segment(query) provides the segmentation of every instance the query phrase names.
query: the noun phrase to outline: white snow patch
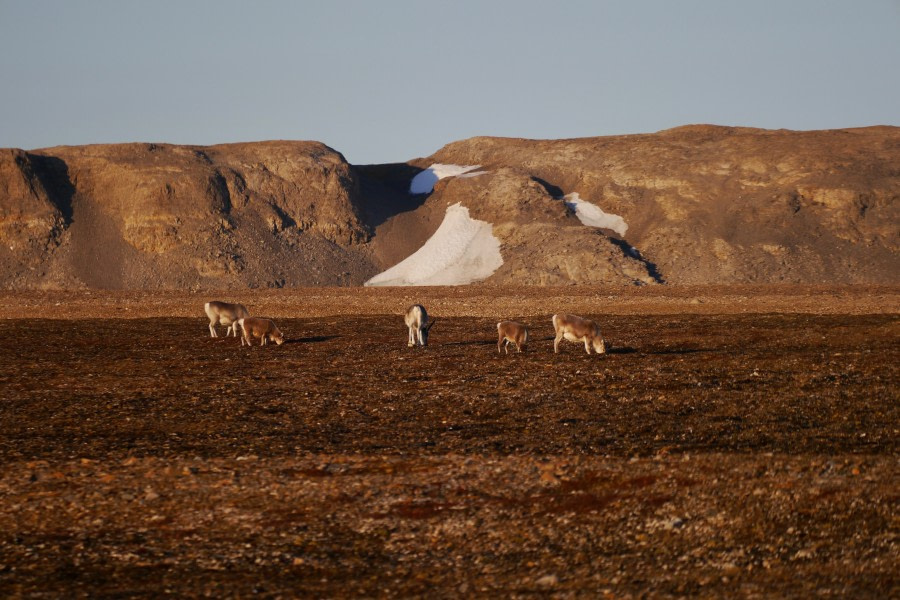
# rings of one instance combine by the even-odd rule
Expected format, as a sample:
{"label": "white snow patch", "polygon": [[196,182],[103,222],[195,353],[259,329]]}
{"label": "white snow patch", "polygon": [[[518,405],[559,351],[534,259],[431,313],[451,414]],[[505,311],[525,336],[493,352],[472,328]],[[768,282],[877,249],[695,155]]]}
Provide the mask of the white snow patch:
{"label": "white snow patch", "polygon": [[480,165],[473,165],[467,166],[436,163],[419,173],[411,180],[409,194],[418,194],[431,193],[438,180],[448,177],[458,176],[480,167]]}
{"label": "white snow patch", "polygon": [[499,242],[492,232],[492,225],[488,222],[472,219],[467,208],[458,203],[447,208],[444,219],[436,232],[414,253],[396,265],[368,280],[365,286],[415,286],[438,285],[464,285],[487,278],[503,264]]}
{"label": "white snow patch", "polygon": [[622,217],[614,214],[606,213],[597,206],[580,198],[578,193],[571,193],[564,197],[565,204],[574,211],[577,218],[584,224],[589,226],[613,230],[621,236],[625,236],[628,226]]}

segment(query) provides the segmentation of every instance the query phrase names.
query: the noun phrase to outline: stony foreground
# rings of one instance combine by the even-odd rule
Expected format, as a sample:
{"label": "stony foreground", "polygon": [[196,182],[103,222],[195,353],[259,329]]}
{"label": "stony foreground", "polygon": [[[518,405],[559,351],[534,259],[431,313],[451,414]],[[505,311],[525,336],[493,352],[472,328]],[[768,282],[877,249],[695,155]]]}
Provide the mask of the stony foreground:
{"label": "stony foreground", "polygon": [[754,302],[708,314],[604,314],[594,311],[613,350],[606,357],[588,356],[573,343],[554,356],[548,314],[538,315],[539,297],[524,302],[521,314],[532,326],[532,344],[524,354],[497,355],[494,318],[471,315],[491,308],[466,296],[431,291],[433,303],[447,307],[433,330],[430,348],[407,350],[402,322],[393,314],[278,319],[288,344],[243,350],[235,339],[209,339],[204,318],[109,319],[116,297],[97,300],[95,314],[75,319],[10,319],[2,322],[7,339],[0,367],[0,596],[245,596],[553,596],[892,597],[900,587],[898,564],[900,321],[895,311],[882,314],[802,314],[789,311],[792,301],[766,314],[739,314]]}

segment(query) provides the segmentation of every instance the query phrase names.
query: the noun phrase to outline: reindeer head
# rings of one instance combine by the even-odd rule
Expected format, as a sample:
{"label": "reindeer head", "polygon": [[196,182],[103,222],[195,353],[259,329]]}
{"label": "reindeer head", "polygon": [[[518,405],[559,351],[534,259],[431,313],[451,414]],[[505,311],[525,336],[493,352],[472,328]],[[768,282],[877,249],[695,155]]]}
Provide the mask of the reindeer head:
{"label": "reindeer head", "polygon": [[427,346],[430,329],[432,328],[436,321],[433,317],[421,330],[421,334],[422,342],[423,346]]}
{"label": "reindeer head", "polygon": [[282,345],[284,342],[284,336],[280,330],[277,329],[270,335],[270,339],[278,345]]}

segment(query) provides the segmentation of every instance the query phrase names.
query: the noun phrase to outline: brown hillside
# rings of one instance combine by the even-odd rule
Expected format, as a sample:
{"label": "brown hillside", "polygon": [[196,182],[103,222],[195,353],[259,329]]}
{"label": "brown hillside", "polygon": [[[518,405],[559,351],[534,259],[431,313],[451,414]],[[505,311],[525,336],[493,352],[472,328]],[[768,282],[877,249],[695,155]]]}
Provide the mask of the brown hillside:
{"label": "brown hillside", "polygon": [[0,163],[0,286],[8,288],[50,287],[141,288],[256,287],[359,282],[374,270],[362,248],[370,233],[357,212],[357,182],[350,167],[339,153],[315,142],[265,142],[204,147],[157,144],[132,144],[53,148],[39,151],[4,150]]}
{"label": "brown hillside", "polygon": [[[435,163],[474,165],[492,171],[511,168],[542,183],[556,195],[578,192],[581,198],[624,218],[629,227],[624,239],[670,283],[751,282],[900,282],[900,226],[900,127],[801,132],[706,126],[687,126],[652,134],[549,141],[480,137],[449,144],[430,157],[410,162],[423,168]],[[510,205],[518,194],[497,189],[491,195],[492,205]],[[490,179],[479,177],[466,180],[466,185],[492,186]]]}
{"label": "brown hillside", "polygon": [[653,267],[629,253],[627,245],[595,228],[584,226],[559,198],[554,198],[547,189],[525,171],[503,167],[475,177],[445,179],[439,182],[428,202],[444,206],[459,202],[468,207],[473,218],[493,223],[493,234],[500,240],[504,263],[486,282],[496,284],[562,285],[570,283],[587,284],[611,284],[654,283],[656,279]]}
{"label": "brown hillside", "polygon": [[[691,125],[653,134],[546,141],[479,137],[449,144],[432,156],[394,165],[350,166],[339,153],[320,143],[283,141],[207,146],[132,144],[61,147],[32,151],[0,148],[0,288],[222,289],[322,285],[358,285],[415,252],[438,229],[448,205],[461,202],[474,218],[492,223],[505,263],[485,282],[493,284],[525,283],[541,285],[666,283],[900,283],[900,127],[801,132]],[[410,179],[433,163],[481,165],[484,175],[443,179],[427,197],[408,194]],[[624,235],[583,225],[561,199],[572,192],[629,225]]]}

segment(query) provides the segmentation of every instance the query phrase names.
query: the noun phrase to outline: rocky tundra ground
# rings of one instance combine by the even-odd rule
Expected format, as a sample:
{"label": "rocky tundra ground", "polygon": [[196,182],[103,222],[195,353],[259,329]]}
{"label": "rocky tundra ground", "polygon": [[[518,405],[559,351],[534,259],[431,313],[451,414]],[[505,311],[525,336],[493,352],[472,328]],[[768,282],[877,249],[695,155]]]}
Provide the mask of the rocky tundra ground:
{"label": "rocky tundra ground", "polygon": [[[245,301],[255,315],[274,317],[288,340],[283,346],[241,348],[236,338],[210,338],[200,295],[146,292],[4,293],[0,316],[6,338],[0,366],[0,597],[143,596],[383,597],[387,596],[564,597],[892,597],[900,587],[898,563],[899,291],[896,287],[760,288],[479,288],[258,291],[222,299]],[[587,356],[580,345],[567,343],[554,355],[550,314],[564,308],[599,321],[610,349],[606,356]],[[407,348],[401,313],[412,298],[422,299],[438,319],[426,349]],[[532,341],[524,353],[497,354],[495,322],[515,317],[531,325]]]}

